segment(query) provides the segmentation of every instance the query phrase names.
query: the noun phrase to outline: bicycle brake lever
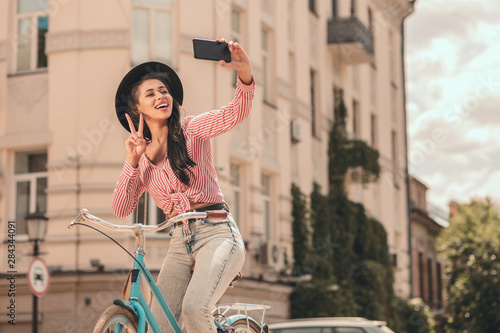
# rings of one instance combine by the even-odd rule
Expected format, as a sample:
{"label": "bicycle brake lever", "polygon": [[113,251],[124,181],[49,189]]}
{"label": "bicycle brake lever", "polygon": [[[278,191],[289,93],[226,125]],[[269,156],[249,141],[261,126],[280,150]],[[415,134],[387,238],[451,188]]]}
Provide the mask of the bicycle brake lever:
{"label": "bicycle brake lever", "polygon": [[84,208],[85,209],[80,210],[79,214],[75,217],[75,219],[66,227],[69,229],[73,228],[76,224],[82,222],[84,220],[83,213],[88,212],[88,210]]}

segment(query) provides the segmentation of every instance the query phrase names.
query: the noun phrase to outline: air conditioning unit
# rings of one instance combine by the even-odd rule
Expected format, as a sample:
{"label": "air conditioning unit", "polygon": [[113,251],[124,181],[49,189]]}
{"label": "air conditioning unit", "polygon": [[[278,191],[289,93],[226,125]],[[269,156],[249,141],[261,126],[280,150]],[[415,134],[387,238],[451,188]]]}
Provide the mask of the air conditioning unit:
{"label": "air conditioning unit", "polygon": [[298,121],[296,120],[292,120],[291,123],[291,139],[293,143],[297,143],[301,141],[302,138],[301,133],[301,127]]}
{"label": "air conditioning unit", "polygon": [[260,249],[259,260],[262,265],[268,268],[272,268],[273,270],[278,271],[284,268],[284,252],[282,247],[276,242],[269,241],[265,243],[261,244]]}

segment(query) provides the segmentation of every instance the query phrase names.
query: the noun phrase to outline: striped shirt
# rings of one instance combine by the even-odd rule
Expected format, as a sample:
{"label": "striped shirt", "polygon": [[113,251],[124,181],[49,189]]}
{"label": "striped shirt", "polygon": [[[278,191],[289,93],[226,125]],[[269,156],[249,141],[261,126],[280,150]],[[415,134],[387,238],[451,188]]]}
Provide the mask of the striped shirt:
{"label": "striped shirt", "polygon": [[197,164],[193,168],[189,188],[176,177],[166,155],[161,168],[155,165],[143,154],[140,159],[137,168],[133,167],[126,161],[115,188],[111,204],[113,212],[116,216],[123,218],[129,215],[134,211],[139,198],[146,189],[152,196],[156,204],[168,216],[174,208],[178,214],[184,213],[190,209],[190,202],[219,203],[224,202],[224,197],[219,186],[217,176],[212,157],[211,138],[226,132],[238,125],[249,115],[255,90],[255,83],[253,79],[251,84],[245,86],[238,77],[234,99],[228,104],[219,110],[215,110],[196,116],[187,117],[181,122],[186,141],[187,151],[191,159]]}

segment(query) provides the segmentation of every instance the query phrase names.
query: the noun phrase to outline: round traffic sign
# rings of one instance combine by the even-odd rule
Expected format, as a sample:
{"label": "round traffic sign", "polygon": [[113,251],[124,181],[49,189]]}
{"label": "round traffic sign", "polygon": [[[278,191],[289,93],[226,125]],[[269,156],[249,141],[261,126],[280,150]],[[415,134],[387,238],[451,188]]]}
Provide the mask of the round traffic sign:
{"label": "round traffic sign", "polygon": [[44,260],[39,257],[34,257],[31,262],[29,266],[28,273],[28,282],[30,289],[34,295],[39,297],[44,296],[47,292],[49,287],[50,281],[50,277],[49,270]]}

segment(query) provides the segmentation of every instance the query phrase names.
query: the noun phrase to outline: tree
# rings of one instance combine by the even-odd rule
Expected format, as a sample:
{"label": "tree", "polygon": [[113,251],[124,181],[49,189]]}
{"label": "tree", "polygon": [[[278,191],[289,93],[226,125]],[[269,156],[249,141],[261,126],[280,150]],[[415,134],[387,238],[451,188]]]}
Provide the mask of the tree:
{"label": "tree", "polygon": [[448,311],[450,315],[449,326],[452,332],[462,332],[466,329],[470,332],[496,333],[500,331],[500,214],[497,206],[489,199],[478,199],[466,204],[458,205],[458,214],[451,219],[449,227],[442,231],[438,239],[439,251],[447,260],[446,275],[446,284]]}
{"label": "tree", "polygon": [[[311,251],[310,234],[308,222],[308,211],[306,197],[301,191],[299,187],[295,184],[292,184],[291,192],[292,196],[292,215],[293,219],[292,226],[292,232],[294,240],[293,245],[293,257],[295,263],[304,263]],[[292,270],[292,275],[297,276],[302,275],[306,273],[302,267],[295,265]]]}

